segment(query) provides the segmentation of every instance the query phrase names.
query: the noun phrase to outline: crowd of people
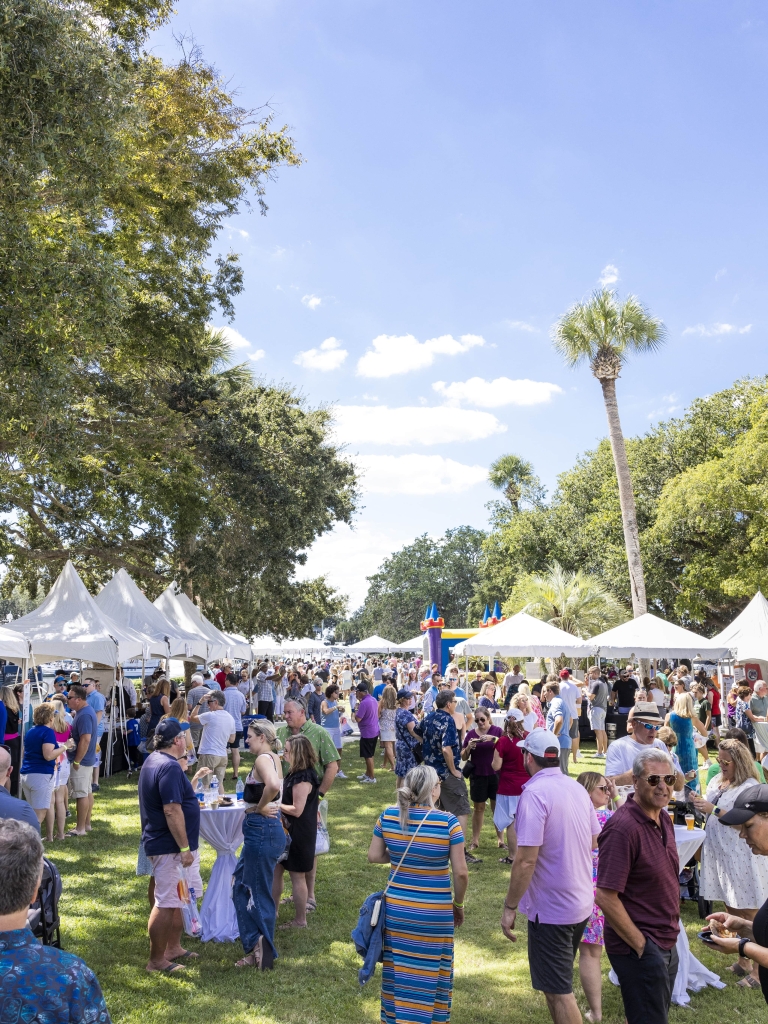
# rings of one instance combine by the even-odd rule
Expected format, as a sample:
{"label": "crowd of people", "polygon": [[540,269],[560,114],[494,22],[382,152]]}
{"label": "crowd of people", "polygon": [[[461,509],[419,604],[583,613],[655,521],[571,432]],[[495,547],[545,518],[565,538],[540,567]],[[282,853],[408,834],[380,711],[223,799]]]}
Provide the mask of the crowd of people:
{"label": "crowd of people", "polygon": [[[515,942],[518,911],[526,915],[530,983],[543,994],[555,1024],[576,1024],[583,1019],[572,987],[576,959],[589,1021],[602,1020],[602,949],[618,978],[627,1022],[666,1022],[676,974],[681,872],[669,804],[694,810],[706,825],[700,855],[700,895],[726,908],[711,915],[709,944],[737,957],[730,967],[742,988],[768,988],[768,795],[755,724],[768,718],[768,688],[762,683],[730,689],[723,715],[716,682],[686,665],[644,678],[635,666],[589,669],[584,677],[568,668],[530,682],[515,664],[505,675],[398,660],[375,659],[309,663],[264,662],[251,669],[217,665],[194,674],[183,689],[158,670],[136,687],[124,680],[103,697],[97,678],[57,678],[47,699],[35,706],[20,753],[20,688],[3,688],[0,759],[0,871],[20,882],[0,907],[0,968],[30,954],[25,915],[41,868],[42,840],[81,839],[90,833],[107,713],[117,700],[131,763],[140,768],[137,796],[142,828],[138,871],[149,875],[149,972],[181,973],[199,954],[182,946],[184,892],[178,873],[197,897],[203,892],[199,858],[202,789],[236,787],[244,808],[243,843],[233,878],[232,897],[243,953],[238,968],[269,970],[278,959],[277,908],[291,904],[294,917],[281,928],[305,928],[317,905],[318,830],[323,802],[334,784],[375,785],[385,771],[395,775],[397,803],[378,815],[368,853],[370,862],[392,864],[380,945],[383,962],[381,1012],[385,1024],[451,1019],[454,929],[464,922],[465,902],[489,810],[500,862],[510,867],[509,886],[499,905],[503,935]],[[97,982],[80,961],[69,969],[92,1004],[91,1021],[109,1020]],[[596,741],[592,767],[571,778],[568,767],[585,759],[580,742],[586,719]],[[354,735],[362,770],[355,781],[340,771],[345,738]],[[241,754],[248,751],[250,767],[241,783]],[[56,956],[38,952],[41,965]],[[286,871],[292,891],[283,895]]]}

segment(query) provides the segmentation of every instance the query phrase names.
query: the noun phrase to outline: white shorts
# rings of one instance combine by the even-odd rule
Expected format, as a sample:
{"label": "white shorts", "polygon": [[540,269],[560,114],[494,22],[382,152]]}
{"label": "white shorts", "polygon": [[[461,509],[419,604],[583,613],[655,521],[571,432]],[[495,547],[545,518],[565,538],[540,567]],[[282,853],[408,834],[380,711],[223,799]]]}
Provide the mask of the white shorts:
{"label": "white shorts", "polygon": [[54,786],[54,775],[32,773],[20,776],[21,789],[23,798],[36,810],[46,810],[50,807]]}
{"label": "white shorts", "polygon": [[519,796],[497,795],[493,819],[495,827],[500,831],[505,830],[509,825],[513,823],[516,815],[516,811],[520,797]]}
{"label": "white shorts", "polygon": [[[163,855],[149,856],[155,881],[155,906],[159,908],[172,909],[181,908],[184,902],[181,898],[178,890],[180,879],[179,869],[181,865],[181,854],[164,854]],[[193,854],[193,863],[186,870],[187,879],[196,899],[201,899],[203,892],[203,888],[200,874],[199,851],[195,850]]]}
{"label": "white shorts", "polygon": [[588,711],[588,717],[590,726],[593,730],[600,731],[604,731],[605,729],[606,710],[598,707],[590,707]]}
{"label": "white shorts", "polygon": [[71,764],[67,758],[60,762],[57,762],[54,774],[54,789],[67,784],[69,780],[71,771]]}

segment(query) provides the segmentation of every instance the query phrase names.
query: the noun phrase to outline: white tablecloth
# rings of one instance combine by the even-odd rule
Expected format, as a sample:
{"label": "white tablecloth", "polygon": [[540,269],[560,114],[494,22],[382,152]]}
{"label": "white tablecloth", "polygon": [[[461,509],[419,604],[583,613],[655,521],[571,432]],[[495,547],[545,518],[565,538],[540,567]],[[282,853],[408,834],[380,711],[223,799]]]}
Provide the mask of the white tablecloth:
{"label": "white tablecloth", "polygon": [[[676,947],[679,960],[678,970],[672,996],[672,1002],[677,1005],[685,1006],[690,1003],[689,991],[697,992],[708,986],[719,988],[726,987],[717,975],[705,968],[691,952],[685,928],[681,919]],[[674,829],[681,871],[704,841],[705,831],[699,828],[689,832],[686,825],[675,825]],[[608,976],[614,985],[618,985],[618,979],[613,969]]]}
{"label": "white tablecloth", "polygon": [[760,746],[768,751],[768,722],[756,722],[754,724],[755,736]]}
{"label": "white tablecloth", "polygon": [[231,896],[231,880],[236,864],[236,854],[243,841],[242,827],[245,814],[243,807],[234,806],[214,809],[202,809],[200,819],[200,835],[218,852],[201,906],[202,941],[232,942],[240,938],[235,911]]}
{"label": "white tablecloth", "polygon": [[492,711],[491,714],[492,724],[501,728],[503,728],[506,717],[506,712],[498,712]]}

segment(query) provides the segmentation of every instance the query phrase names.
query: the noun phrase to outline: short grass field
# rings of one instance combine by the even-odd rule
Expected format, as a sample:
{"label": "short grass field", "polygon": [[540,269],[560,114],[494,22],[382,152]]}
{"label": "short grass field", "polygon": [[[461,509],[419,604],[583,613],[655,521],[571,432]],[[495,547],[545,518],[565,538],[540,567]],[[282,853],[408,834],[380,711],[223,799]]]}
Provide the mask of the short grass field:
{"label": "short grass field", "polygon": [[[140,831],[135,778],[122,775],[103,780],[95,805],[93,833],[88,837],[47,844],[47,854],[58,864],[65,885],[61,906],[63,947],[82,956],[99,977],[113,1021],[123,1024],[247,1024],[376,1024],[379,1020],[379,967],[376,979],[360,990],[357,980],[359,960],[349,937],[364,897],[384,885],[386,868],[368,864],[366,855],[374,822],[381,809],[393,801],[394,775],[380,772],[377,786],[361,786],[354,780],[361,769],[354,743],[346,747],[342,766],[351,780],[336,782],[329,796],[330,853],[320,859],[317,883],[318,908],[306,931],[277,932],[280,957],[273,973],[236,969],[234,963],[243,954],[239,944],[187,943],[202,955],[192,968],[174,977],[147,973],[147,878],[134,874]],[[499,863],[494,831],[487,818],[480,854],[484,863],[471,868],[465,924],[456,934],[453,1024],[508,1024],[512,1020],[544,1024],[550,1020],[543,997],[530,989],[524,919],[519,917],[519,941],[513,945],[502,936],[499,923],[509,869]],[[751,1022],[766,1019],[761,992],[737,989],[733,975],[722,969],[731,961],[704,946],[695,936],[701,926],[694,905],[686,902],[683,917],[695,955],[727,981],[727,990],[708,989],[691,997],[698,1024],[720,1024],[722,1020]],[[608,961],[604,956],[604,1020],[619,1023],[624,1019],[618,990],[607,981]],[[214,851],[202,842],[203,878],[210,872]],[[672,1008],[671,1022],[693,1019],[692,1009]],[[579,770],[600,768],[587,749]],[[282,907],[279,922],[292,917],[292,907]],[[577,999],[585,1010],[583,995],[576,979]]]}

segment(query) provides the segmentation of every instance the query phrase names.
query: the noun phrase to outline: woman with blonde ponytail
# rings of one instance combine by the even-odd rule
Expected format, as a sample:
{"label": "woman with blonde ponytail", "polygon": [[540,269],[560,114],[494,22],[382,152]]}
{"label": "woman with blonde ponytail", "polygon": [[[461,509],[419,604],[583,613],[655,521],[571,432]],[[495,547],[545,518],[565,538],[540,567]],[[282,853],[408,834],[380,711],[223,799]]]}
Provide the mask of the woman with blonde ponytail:
{"label": "woman with blonde ponytail", "polygon": [[[386,898],[381,999],[381,1019],[384,1024],[418,1020],[449,1020],[452,1000],[454,929],[464,921],[464,899],[468,878],[463,832],[456,816],[436,808],[440,793],[440,780],[434,768],[423,763],[409,770],[397,792],[397,806],[386,809],[377,820],[368,855],[370,863],[392,864]],[[453,896],[451,892],[451,874],[453,878]]]}

